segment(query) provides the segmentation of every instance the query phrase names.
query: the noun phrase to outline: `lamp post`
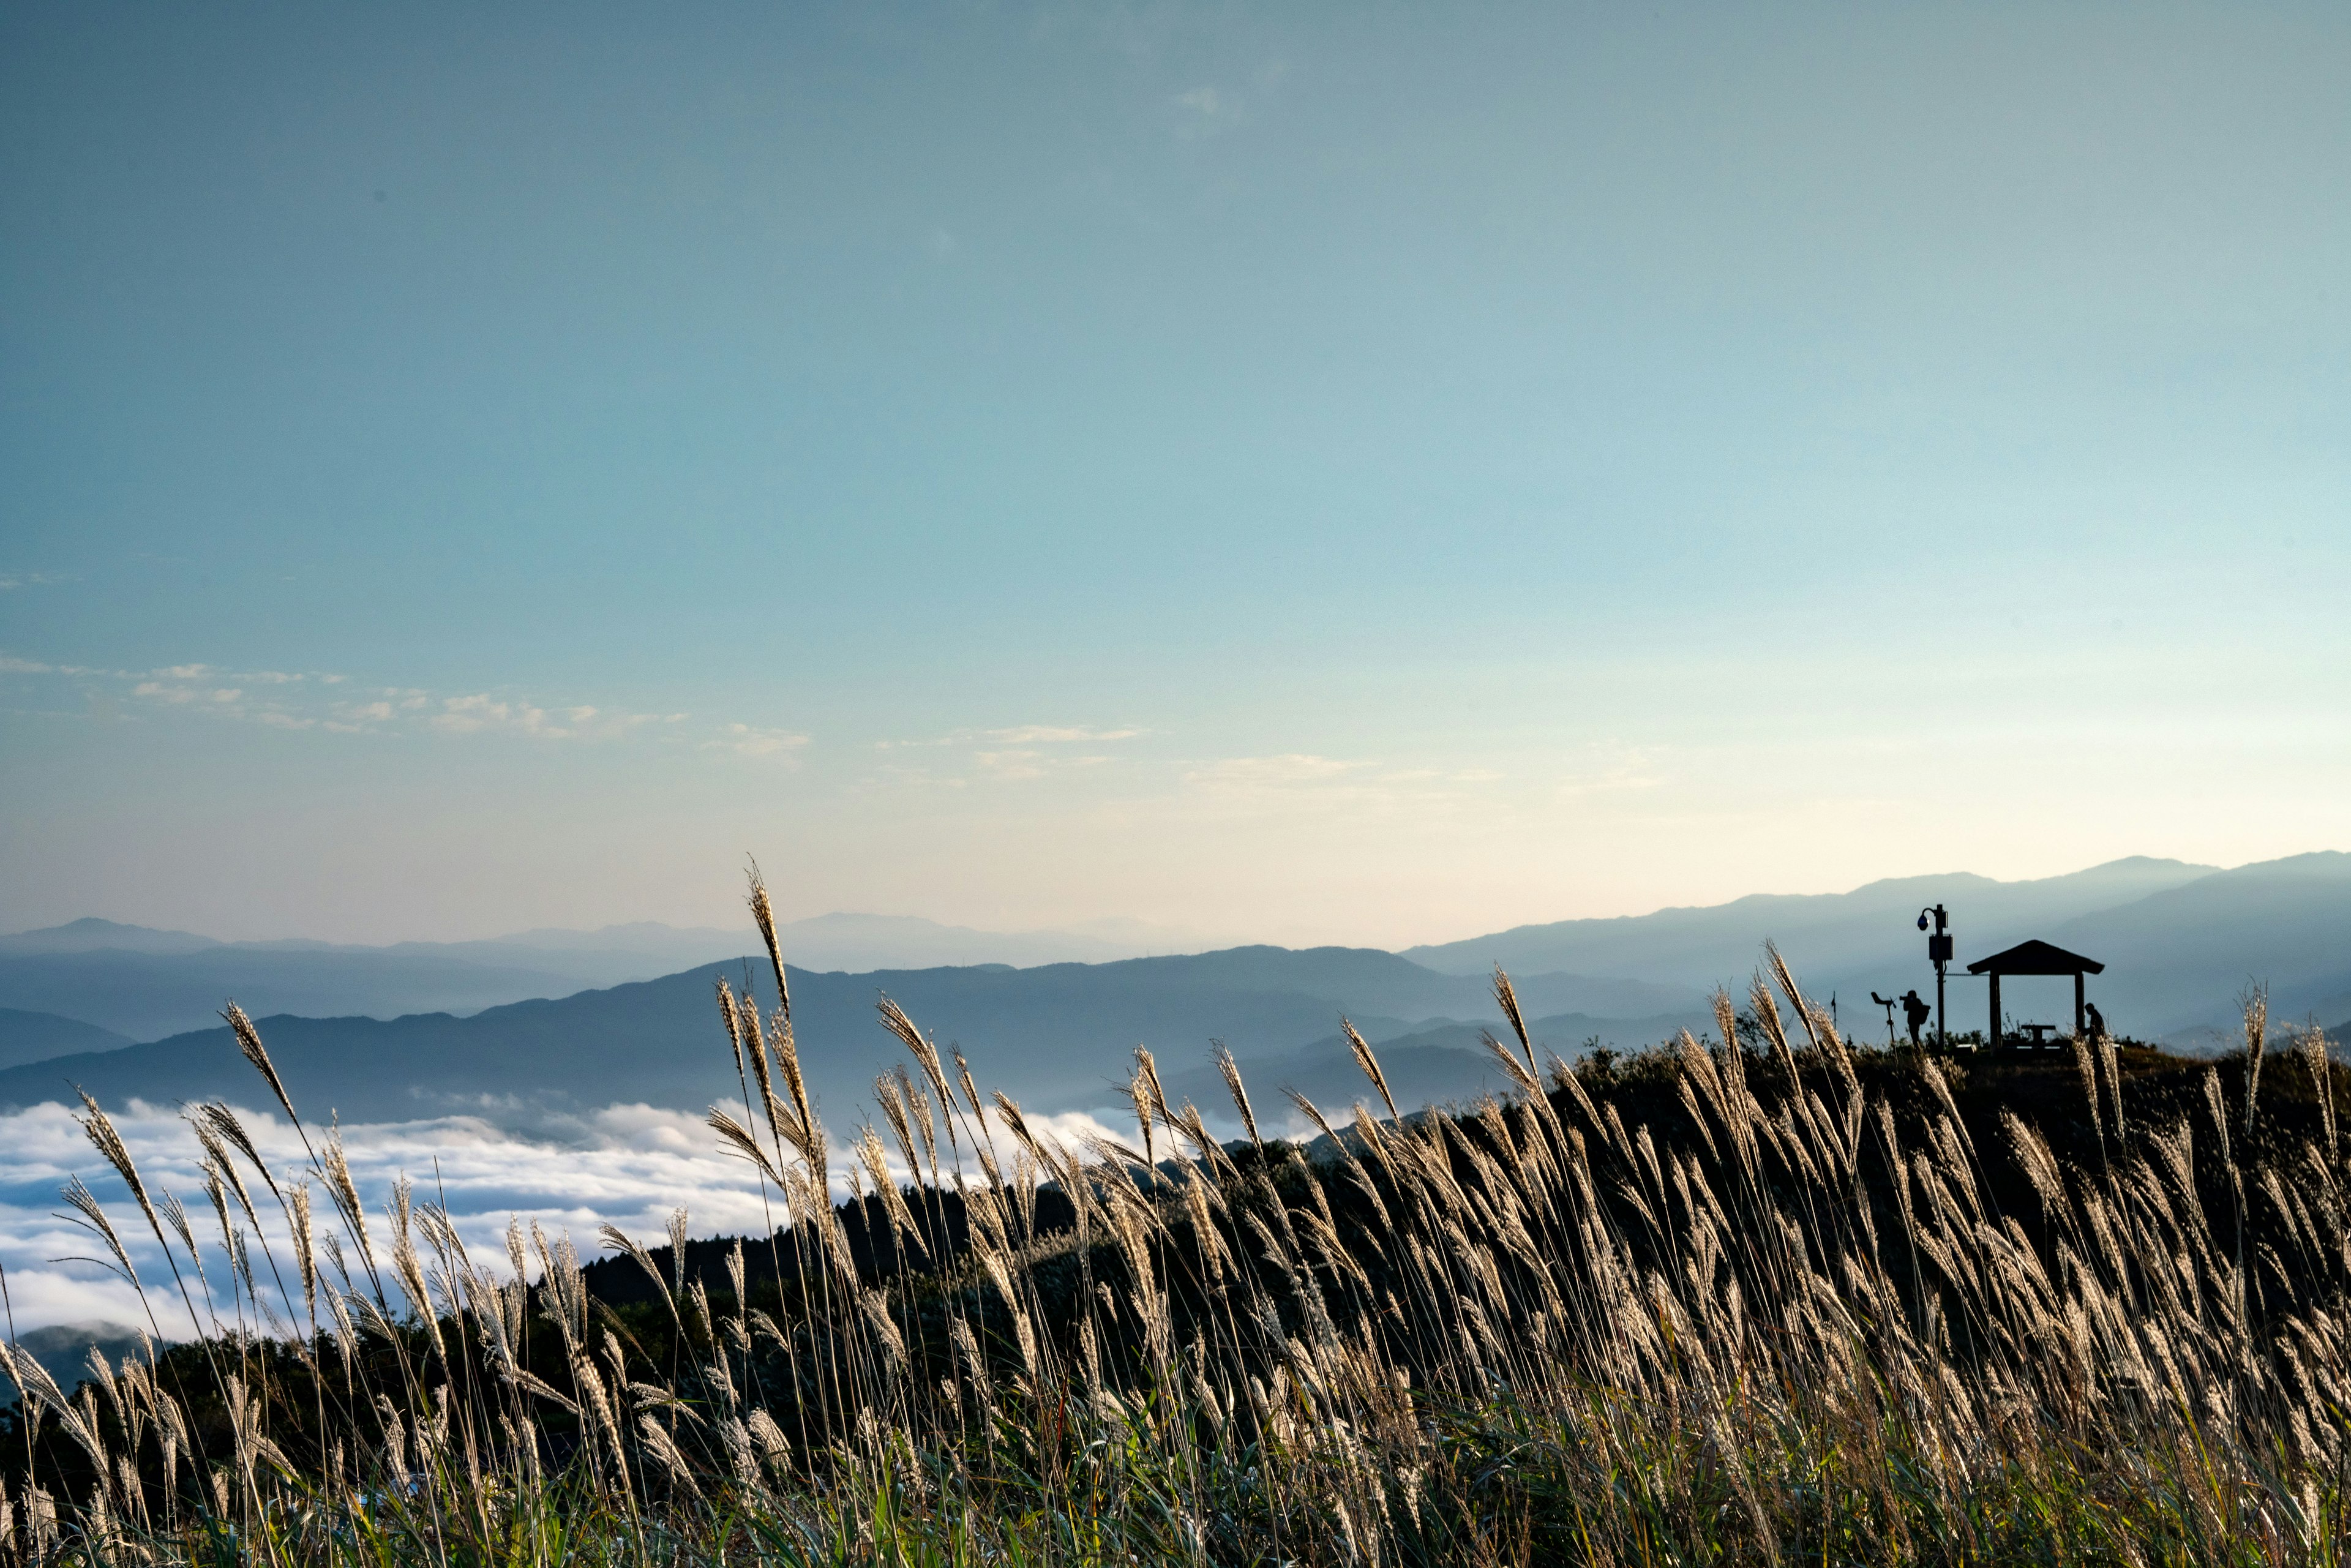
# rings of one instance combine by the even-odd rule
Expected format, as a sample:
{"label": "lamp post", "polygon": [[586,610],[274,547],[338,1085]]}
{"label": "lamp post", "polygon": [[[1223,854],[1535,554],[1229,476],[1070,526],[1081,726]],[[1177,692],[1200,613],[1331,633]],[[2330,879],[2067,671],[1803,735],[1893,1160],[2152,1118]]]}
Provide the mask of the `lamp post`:
{"label": "lamp post", "polygon": [[1928,956],[1936,971],[1937,991],[1937,1041],[1938,1048],[1948,1050],[1949,1044],[1945,1013],[1945,990],[1947,967],[1953,956],[1953,940],[1949,933],[1947,910],[1939,904],[1922,910],[1917,918],[1917,928],[1924,933],[1931,930],[1928,940]]}

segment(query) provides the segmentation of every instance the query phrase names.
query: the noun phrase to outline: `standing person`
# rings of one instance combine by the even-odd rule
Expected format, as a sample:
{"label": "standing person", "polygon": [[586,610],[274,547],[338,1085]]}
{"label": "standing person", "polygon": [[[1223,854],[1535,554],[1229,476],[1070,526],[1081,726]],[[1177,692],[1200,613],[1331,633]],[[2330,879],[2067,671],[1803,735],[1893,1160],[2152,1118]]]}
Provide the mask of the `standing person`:
{"label": "standing person", "polygon": [[2093,1041],[2103,1040],[2106,1035],[2106,1026],[2100,1011],[2094,1003],[2085,1003],[2085,1009],[2088,1039]]}
{"label": "standing person", "polygon": [[1931,1015],[1931,1006],[1921,998],[1914,988],[1900,998],[1904,1007],[1911,1040],[1914,1048],[1921,1045],[1921,1030]]}

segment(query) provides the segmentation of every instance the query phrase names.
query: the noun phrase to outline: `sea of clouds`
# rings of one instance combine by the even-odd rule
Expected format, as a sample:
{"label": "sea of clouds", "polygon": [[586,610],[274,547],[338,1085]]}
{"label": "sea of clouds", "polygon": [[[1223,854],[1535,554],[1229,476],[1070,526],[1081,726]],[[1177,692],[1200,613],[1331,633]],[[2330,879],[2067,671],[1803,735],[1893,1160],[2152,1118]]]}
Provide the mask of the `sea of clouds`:
{"label": "sea of clouds", "polygon": [[[671,1214],[684,1208],[692,1235],[761,1235],[773,1228],[781,1207],[744,1160],[726,1154],[698,1115],[640,1104],[614,1104],[577,1122],[561,1139],[526,1137],[472,1116],[344,1126],[340,1134],[380,1256],[387,1247],[393,1186],[403,1176],[413,1184],[414,1203],[444,1206],[475,1260],[504,1272],[508,1218],[538,1223],[551,1237],[568,1233],[584,1259],[598,1255],[597,1229],[607,1222],[651,1245],[661,1242]],[[192,1324],[157,1239],[122,1181],[92,1145],[78,1119],[81,1108],[48,1103],[0,1115],[0,1257],[13,1334],[52,1324],[151,1325],[171,1340],[189,1337]],[[199,1168],[203,1150],[178,1109],[134,1101],[109,1112],[156,1202],[167,1189],[185,1206],[198,1241],[204,1277],[187,1279],[201,1315],[206,1280],[227,1322],[227,1251]],[[241,1106],[236,1111],[281,1184],[310,1179],[319,1231],[334,1225],[334,1214],[296,1129],[278,1113]],[[74,1218],[58,1193],[77,1175],[100,1200],[147,1291],[146,1303],[109,1263],[106,1243]],[[248,1167],[244,1172],[268,1242],[290,1283],[293,1269],[282,1214]],[[1091,1114],[1028,1117],[1031,1129],[1069,1143],[1114,1130]],[[274,1298],[265,1255],[257,1246],[250,1253],[265,1294]],[[846,1196],[847,1150],[834,1159],[837,1189]],[[184,1249],[166,1221],[176,1261],[188,1271]],[[231,1217],[246,1224],[232,1197]]]}

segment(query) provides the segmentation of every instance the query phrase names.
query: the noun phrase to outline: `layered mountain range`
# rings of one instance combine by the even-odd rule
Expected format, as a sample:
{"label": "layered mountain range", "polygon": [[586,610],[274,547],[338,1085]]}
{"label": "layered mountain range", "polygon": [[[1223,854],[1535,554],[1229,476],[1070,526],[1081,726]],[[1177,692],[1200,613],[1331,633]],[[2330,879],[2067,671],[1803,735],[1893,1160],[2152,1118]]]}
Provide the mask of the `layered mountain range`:
{"label": "layered mountain range", "polygon": [[[1405,951],[1245,946],[1186,955],[1044,962],[1057,944],[1150,940],[1146,933],[991,935],[903,918],[834,915],[785,928],[793,1007],[800,1055],[829,1124],[843,1129],[862,1117],[873,1075],[900,1058],[873,1009],[884,994],[972,1060],[976,1077],[1041,1112],[1109,1107],[1134,1046],[1154,1049],[1172,1091],[1211,1104],[1223,1092],[1205,1061],[1212,1039],[1229,1044],[1270,1106],[1283,1086],[1339,1108],[1364,1092],[1338,1026],[1346,1017],[1378,1044],[1398,1099],[1428,1103],[1493,1085],[1479,1031],[1501,1027],[1487,978],[1497,963],[1511,972],[1539,1042],[1567,1056],[1594,1043],[1630,1049],[1713,1024],[1706,998],[1717,984],[1740,990],[1771,939],[1849,1031],[1869,1036],[1885,1026],[1868,994],[1933,988],[1915,917],[1928,904],[1950,911],[1961,963],[1949,988],[1952,1028],[1981,1027],[1987,997],[1963,963],[2032,936],[2103,961],[2091,990],[2115,1030],[2189,1045],[2218,1041],[2246,984],[2266,982],[2277,1018],[2351,1019],[2351,855],[2322,852],[2222,871],[2168,861],[2130,859],[2065,876],[2010,883],[1962,873],[1879,882],[1841,895],[1764,896],[1619,919],[1564,921]],[[645,925],[371,949],[307,943],[219,943],[193,935],[84,921],[0,939],[0,1107],[68,1097],[77,1085],[112,1102],[263,1094],[215,1010],[232,997],[255,1015],[298,1107],[355,1122],[463,1113],[557,1135],[598,1106],[633,1102],[695,1111],[741,1092],[711,995],[721,975],[774,1006],[772,977],[743,936]],[[2014,1020],[2070,1019],[2070,981],[2012,982],[2003,998]],[[821,954],[852,955],[857,967],[824,967]]]}

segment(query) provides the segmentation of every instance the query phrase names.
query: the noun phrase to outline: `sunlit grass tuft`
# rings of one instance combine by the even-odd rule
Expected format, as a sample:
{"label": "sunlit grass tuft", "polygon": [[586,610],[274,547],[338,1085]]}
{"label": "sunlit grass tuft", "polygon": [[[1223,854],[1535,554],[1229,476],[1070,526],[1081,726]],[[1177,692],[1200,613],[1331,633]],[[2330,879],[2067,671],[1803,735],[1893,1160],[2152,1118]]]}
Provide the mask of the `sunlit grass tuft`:
{"label": "sunlit grass tuft", "polygon": [[[1371,1045],[1346,1030],[1377,1106],[1336,1115],[1293,1096],[1332,1153],[1315,1166],[1262,1130],[1231,1054],[1217,1059],[1249,1137],[1227,1151],[1137,1052],[1134,1140],[1057,1144],[886,1000],[882,1022],[913,1060],[876,1082],[884,1123],[845,1145],[850,1204],[835,1205],[834,1151],[803,1085],[773,919],[755,882],[753,911],[776,971],[777,1009],[718,988],[742,1096],[710,1121],[775,1207],[779,1230],[696,1271],[681,1215],[662,1247],[607,1232],[630,1288],[593,1287],[569,1239],[515,1225],[501,1259],[475,1259],[444,1212],[399,1186],[372,1225],[331,1133],[293,1170],[271,1170],[226,1106],[195,1108],[206,1190],[193,1211],[147,1184],[104,1111],[89,1103],[85,1127],[162,1248],[195,1343],[105,1364],[72,1394],[19,1352],[0,1517],[10,1560],[426,1563],[2325,1563],[2342,1561],[2351,1432],[2351,1255],[2327,1045],[2306,1034],[2263,1069],[2265,1004],[2248,996],[2246,1052],[2217,1069],[2086,1041],[2044,1069],[1898,1056],[1847,1043],[1773,950],[1740,1012],[1721,998],[1719,1039],[1576,1068],[1541,1060],[1498,973],[1511,1098],[1400,1120]],[[68,1196],[129,1280],[140,1284],[105,1207],[77,1181]],[[254,1026],[231,1009],[240,1047],[293,1113]]]}

